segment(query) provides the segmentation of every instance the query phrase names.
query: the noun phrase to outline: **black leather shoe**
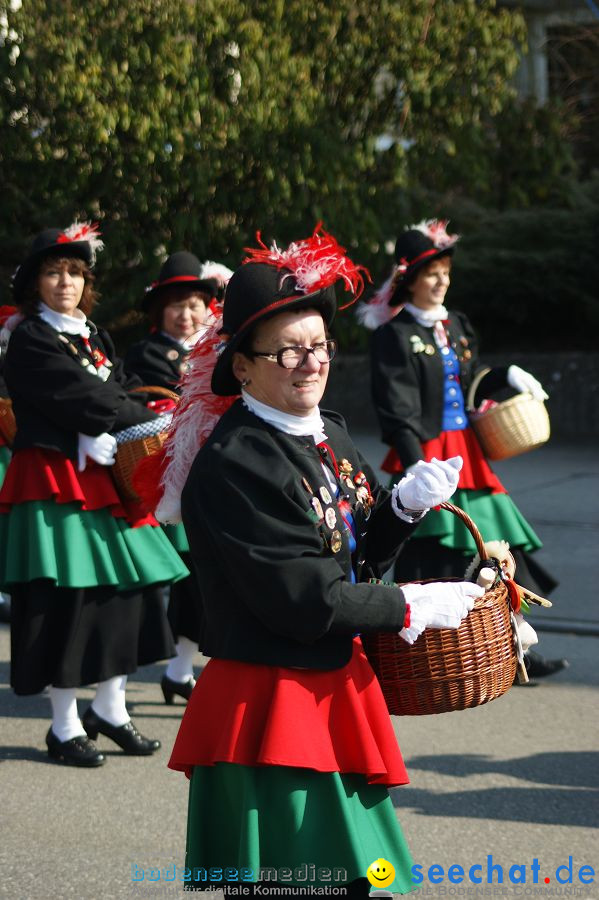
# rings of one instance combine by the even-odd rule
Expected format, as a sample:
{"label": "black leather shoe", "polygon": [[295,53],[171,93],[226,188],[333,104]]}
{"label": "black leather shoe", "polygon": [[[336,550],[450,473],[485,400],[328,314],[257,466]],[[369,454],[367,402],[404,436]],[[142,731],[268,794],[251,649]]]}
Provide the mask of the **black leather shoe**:
{"label": "black leather shoe", "polygon": [[97,767],[105,764],[105,757],[98,750],[94,743],[85,735],[79,736],[63,742],[59,741],[50,728],[46,736],[46,741],[49,757],[64,764],[82,767]]}
{"label": "black leather shoe", "polygon": [[536,652],[528,651],[524,655],[524,663],[528,674],[530,678],[536,678],[549,676],[569,666],[569,661],[563,658],[559,659],[546,659]]}
{"label": "black leather shoe", "polygon": [[188,701],[195,686],[195,679],[192,678],[186,682],[183,683],[172,680],[165,673],[161,680],[161,687],[164,698],[166,704],[173,705],[175,695],[182,697],[186,701]]}
{"label": "black leather shoe", "polygon": [[141,735],[132,721],[120,726],[114,726],[96,714],[91,705],[85,713],[82,719],[83,725],[89,737],[93,740],[97,737],[98,733],[105,735],[115,742],[127,755],[150,755],[161,747],[160,741],[147,738]]}

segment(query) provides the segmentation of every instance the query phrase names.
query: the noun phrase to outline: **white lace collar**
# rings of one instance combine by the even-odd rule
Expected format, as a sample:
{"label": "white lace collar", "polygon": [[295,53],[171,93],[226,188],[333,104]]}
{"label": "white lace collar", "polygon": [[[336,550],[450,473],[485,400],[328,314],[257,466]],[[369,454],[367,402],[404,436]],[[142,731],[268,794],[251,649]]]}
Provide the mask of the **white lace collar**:
{"label": "white lace collar", "polygon": [[318,408],[311,415],[303,417],[289,414],[260,402],[242,388],[241,394],[244,405],[254,414],[277,429],[294,436],[312,436],[316,445],[327,438],[324,430],[324,424]]}
{"label": "white lace collar", "polygon": [[86,317],[80,309],[75,310],[76,315],[72,316],[60,313],[48,307],[45,303],[40,302],[39,317],[57,331],[74,335],[79,335],[85,338],[89,338],[90,332]]}
{"label": "white lace collar", "polygon": [[444,305],[437,306],[433,309],[426,310],[416,306],[413,303],[405,302],[404,307],[415,319],[421,325],[427,327],[432,327],[439,321],[446,320],[449,316],[448,311]]}

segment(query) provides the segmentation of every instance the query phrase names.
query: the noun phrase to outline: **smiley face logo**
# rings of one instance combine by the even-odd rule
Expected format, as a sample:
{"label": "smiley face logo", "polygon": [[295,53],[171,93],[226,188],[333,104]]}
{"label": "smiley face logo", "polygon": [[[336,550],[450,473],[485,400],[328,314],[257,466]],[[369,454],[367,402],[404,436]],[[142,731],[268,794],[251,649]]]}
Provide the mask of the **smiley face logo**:
{"label": "smiley face logo", "polygon": [[382,888],[386,887],[391,884],[395,877],[395,870],[393,866],[389,861],[382,858],[378,858],[367,868],[366,876],[371,885],[375,887]]}

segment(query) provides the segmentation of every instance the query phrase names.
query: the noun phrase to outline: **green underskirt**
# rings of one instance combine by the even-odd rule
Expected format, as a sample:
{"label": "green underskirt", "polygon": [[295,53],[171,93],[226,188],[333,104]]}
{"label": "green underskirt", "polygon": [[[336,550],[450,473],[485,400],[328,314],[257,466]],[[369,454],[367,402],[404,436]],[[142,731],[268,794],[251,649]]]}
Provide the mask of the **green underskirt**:
{"label": "green underskirt", "polygon": [[[469,515],[482,535],[484,541],[505,540],[513,547],[529,552],[539,549],[543,545],[535,532],[507,494],[491,494],[488,489],[478,490],[464,490],[458,489],[449,501]],[[423,538],[436,538],[444,547],[459,550],[470,555],[476,554],[476,545],[469,531],[459,518],[447,511],[430,509],[412,536],[412,540]]]}
{"label": "green underskirt", "polygon": [[[303,887],[337,886],[364,877],[370,864],[380,858],[390,861],[396,870],[395,881],[385,889],[405,894],[416,889],[411,880],[412,859],[387,790],[383,785],[369,785],[363,775],[318,772],[307,769],[274,766],[250,767],[226,763],[194,768],[190,783],[188,818],[186,867],[192,869],[231,868],[252,870],[246,880],[257,880],[260,869],[277,869],[279,878],[272,874],[270,880]],[[303,866],[308,874],[312,865],[317,878],[317,869],[344,869],[346,880],[301,878]],[[291,869],[290,880],[280,877],[281,868]],[[295,877],[295,870],[301,867],[300,878]]]}
{"label": "green underskirt", "polygon": [[178,553],[189,552],[189,545],[183,524],[180,523],[175,525],[163,525],[164,534],[165,533],[171,544]]}
{"label": "green underskirt", "polygon": [[11,452],[7,446],[3,445],[0,448],[0,488],[2,484],[11,458]]}
{"label": "green underskirt", "polygon": [[0,589],[10,591],[11,584],[26,583],[36,579],[49,579],[60,587],[83,588],[98,586],[115,586],[121,591],[137,590],[155,584],[177,581],[187,576],[188,571],[161,528],[148,525],[132,528],[121,518],[114,518],[108,509],[82,511],[78,502],[58,504],[53,501],[26,501],[12,507],[9,513],[0,514]]}

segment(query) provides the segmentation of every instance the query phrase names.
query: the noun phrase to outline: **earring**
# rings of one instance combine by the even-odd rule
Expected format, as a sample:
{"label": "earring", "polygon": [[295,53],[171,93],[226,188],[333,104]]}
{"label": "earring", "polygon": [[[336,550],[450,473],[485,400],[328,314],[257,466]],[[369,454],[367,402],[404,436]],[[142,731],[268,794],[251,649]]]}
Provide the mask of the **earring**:
{"label": "earring", "polygon": [[252,379],[246,378],[241,381],[241,386],[244,387],[250,384]]}

